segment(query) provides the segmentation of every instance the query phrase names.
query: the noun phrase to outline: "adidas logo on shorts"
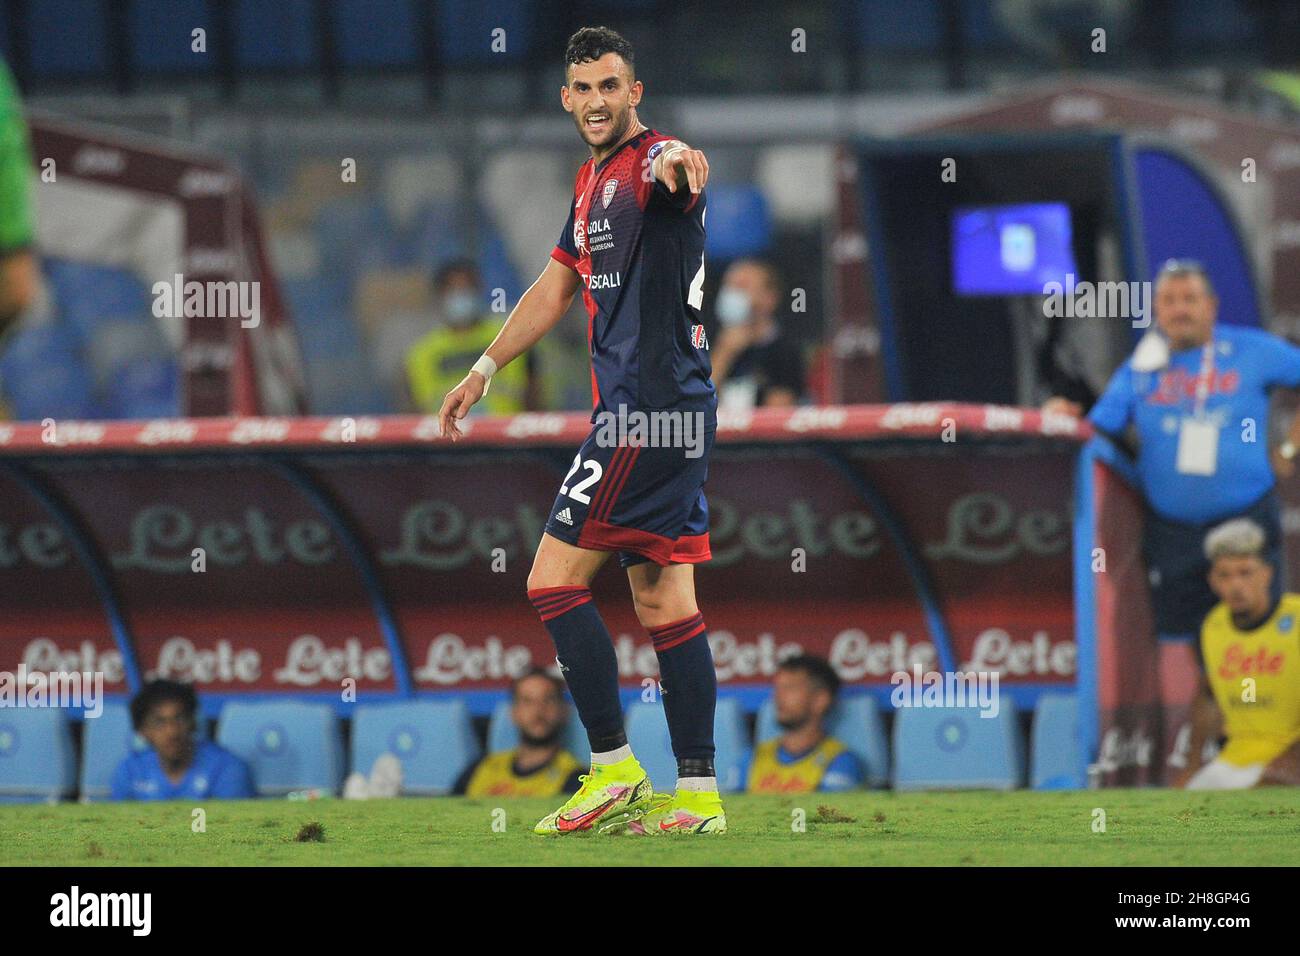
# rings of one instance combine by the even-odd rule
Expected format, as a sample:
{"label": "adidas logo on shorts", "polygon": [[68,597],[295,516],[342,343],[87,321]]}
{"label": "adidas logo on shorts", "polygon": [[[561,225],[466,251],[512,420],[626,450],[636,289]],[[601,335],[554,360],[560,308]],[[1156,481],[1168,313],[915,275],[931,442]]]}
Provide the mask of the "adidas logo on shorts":
{"label": "adidas logo on shorts", "polygon": [[556,520],[571,526],[574,524],[570,513],[570,509],[566,507],[559,512],[554,516]]}

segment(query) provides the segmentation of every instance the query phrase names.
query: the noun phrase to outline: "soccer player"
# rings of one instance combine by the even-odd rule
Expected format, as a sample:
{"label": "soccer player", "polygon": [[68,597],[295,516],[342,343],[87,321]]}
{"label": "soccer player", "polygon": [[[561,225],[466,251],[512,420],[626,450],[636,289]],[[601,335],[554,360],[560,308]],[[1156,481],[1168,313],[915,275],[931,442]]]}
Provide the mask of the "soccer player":
{"label": "soccer player", "polygon": [[[1187,722],[1199,685],[1195,648],[1201,624],[1217,600],[1207,583],[1208,565],[1201,550],[1207,530],[1235,517],[1251,518],[1266,531],[1270,563],[1281,572],[1283,553],[1277,478],[1293,475],[1300,450],[1300,416],[1295,417],[1271,464],[1267,440],[1271,392],[1277,388],[1300,389],[1300,347],[1262,330],[1220,323],[1211,279],[1200,263],[1171,259],[1157,272],[1154,289],[1155,322],[1132,355],[1116,372],[1088,418],[1098,431],[1122,443],[1130,429],[1137,438],[1136,468],[1146,508],[1142,543],[1159,646],[1160,687],[1166,742],[1176,741]],[[1163,772],[1167,783],[1176,775],[1173,748],[1167,746]],[[1070,412],[1070,403],[1050,402],[1045,407]],[[1279,572],[1273,584],[1273,597],[1281,595]]]}
{"label": "soccer player", "polygon": [[809,655],[803,655],[782,661],[773,680],[773,701],[782,735],[759,744],[750,767],[747,790],[754,793],[805,793],[817,791],[840,791],[863,787],[866,772],[857,757],[840,741],[828,735],[824,727],[825,718],[835,704],[840,685],[840,679],[827,660]]}
{"label": "soccer player", "polygon": [[29,135],[16,84],[6,64],[0,61],[0,343],[26,309],[36,300],[40,284],[38,264],[33,249],[35,235],[29,191],[33,167]]}
{"label": "soccer player", "polygon": [[546,671],[539,668],[530,671],[516,680],[512,687],[511,720],[519,732],[520,743],[517,748],[488,754],[466,771],[453,789],[453,793],[471,797],[504,796],[508,797],[551,796],[580,787],[580,763],[561,746],[561,737],[568,716],[563,694],[563,683]]}
{"label": "soccer player", "polygon": [[[528,594],[555,644],[561,668],[591,743],[592,766],[575,795],[534,827],[539,834],[617,828],[626,821],[647,832],[719,833],[727,827],[714,773],[713,729],[716,677],[704,621],[695,600],[693,566],[710,558],[704,481],[716,423],[716,400],[699,309],[702,305],[706,163],[703,153],[642,124],[637,115],[644,85],[635,77],[632,46],[613,30],[584,27],[572,36],[565,51],[566,83],[559,95],[592,155],[578,170],[568,221],[543,273],[524,295],[474,369],[446,397],[439,416],[442,433],[459,438],[458,422],[489,388],[493,374],[530,348],[560,320],[580,287],[589,318],[588,337],[592,364],[593,428],[563,480],[528,578]],[[610,636],[590,597],[589,582],[613,552],[628,574],[635,609],[657,652],[666,715],[678,768],[677,792],[664,802],[655,799],[647,776],[626,742],[619,696],[617,662]],[[643,432],[607,428],[613,420],[635,426],[651,414],[675,427],[669,442],[649,441]]]}
{"label": "soccer player", "polygon": [[[1216,527],[1205,539],[1204,548],[1211,565],[1208,581],[1221,602],[1210,611],[1201,628],[1201,644],[1205,676],[1200,700],[1195,710],[1185,778],[1187,789],[1238,789],[1264,784],[1300,785],[1300,595],[1286,593],[1275,599],[1270,592],[1275,569],[1267,560],[1268,548],[1264,529],[1250,519],[1235,519]],[[1227,743],[1214,761],[1201,766],[1204,742],[1218,738],[1222,729]]]}
{"label": "soccer player", "polygon": [[111,783],[112,800],[229,799],[246,799],[255,796],[248,768],[237,756],[209,741],[195,742],[198,701],[191,685],[158,679],[146,685],[132,701],[130,708],[134,728],[151,745],[148,751],[128,755],[118,766]]}

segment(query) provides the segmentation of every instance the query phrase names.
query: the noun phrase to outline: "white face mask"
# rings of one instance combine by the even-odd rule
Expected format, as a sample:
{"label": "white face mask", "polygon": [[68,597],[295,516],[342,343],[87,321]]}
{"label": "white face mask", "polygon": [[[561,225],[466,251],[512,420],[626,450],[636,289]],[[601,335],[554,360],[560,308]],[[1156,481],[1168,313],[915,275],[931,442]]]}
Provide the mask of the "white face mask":
{"label": "white face mask", "polygon": [[1153,372],[1164,368],[1168,365],[1170,357],[1170,350],[1167,340],[1156,329],[1151,329],[1145,334],[1136,347],[1131,359],[1132,367],[1135,371],[1144,372]]}
{"label": "white face mask", "polygon": [[752,304],[747,294],[739,289],[728,286],[720,290],[715,303],[715,311],[721,324],[726,327],[742,324],[750,318],[752,310]]}
{"label": "white face mask", "polygon": [[443,314],[448,323],[457,326],[469,325],[476,317],[479,311],[479,303],[478,296],[472,292],[466,291],[458,291],[447,294],[442,301],[442,308]]}

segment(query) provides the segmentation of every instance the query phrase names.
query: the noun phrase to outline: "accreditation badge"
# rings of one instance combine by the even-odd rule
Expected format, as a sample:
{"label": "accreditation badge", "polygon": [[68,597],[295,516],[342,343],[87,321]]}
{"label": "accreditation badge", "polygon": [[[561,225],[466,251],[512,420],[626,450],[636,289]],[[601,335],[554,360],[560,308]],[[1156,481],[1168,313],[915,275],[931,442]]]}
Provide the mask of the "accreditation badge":
{"label": "accreditation badge", "polygon": [[1180,424],[1176,463],[1176,471],[1181,474],[1211,476],[1215,474],[1217,469],[1217,454],[1219,443],[1219,425],[1212,420],[1184,417]]}

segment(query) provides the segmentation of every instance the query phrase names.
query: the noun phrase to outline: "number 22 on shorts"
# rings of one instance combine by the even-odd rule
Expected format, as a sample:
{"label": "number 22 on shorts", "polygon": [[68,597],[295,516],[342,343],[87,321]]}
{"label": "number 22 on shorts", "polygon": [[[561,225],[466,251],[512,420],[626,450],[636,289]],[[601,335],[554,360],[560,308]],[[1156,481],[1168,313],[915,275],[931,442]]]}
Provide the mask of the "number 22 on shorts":
{"label": "number 22 on shorts", "polygon": [[[571,467],[565,477],[559,492],[582,504],[586,505],[590,503],[590,496],[585,493],[586,489],[599,481],[603,473],[603,469],[599,462],[593,459],[582,461],[580,453],[575,458]],[[579,469],[580,466],[588,470],[589,474],[570,489],[568,485],[569,481]]]}

